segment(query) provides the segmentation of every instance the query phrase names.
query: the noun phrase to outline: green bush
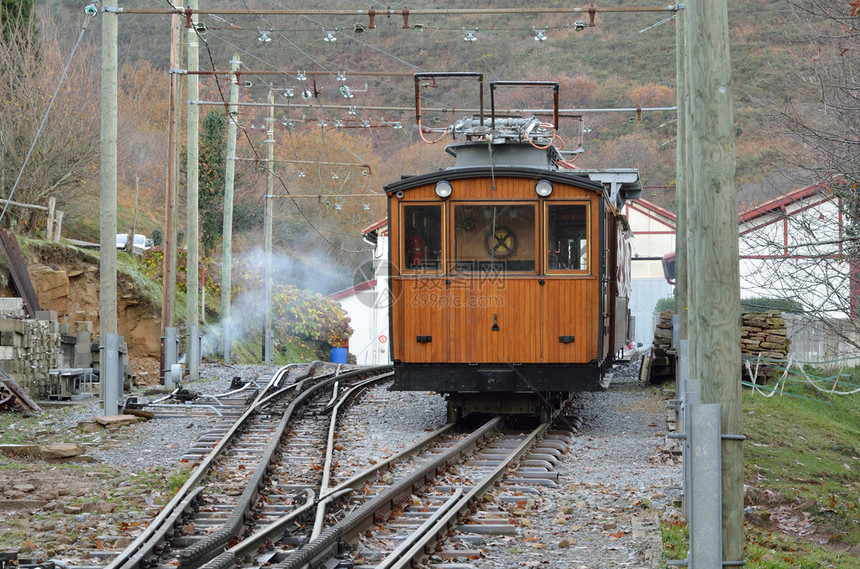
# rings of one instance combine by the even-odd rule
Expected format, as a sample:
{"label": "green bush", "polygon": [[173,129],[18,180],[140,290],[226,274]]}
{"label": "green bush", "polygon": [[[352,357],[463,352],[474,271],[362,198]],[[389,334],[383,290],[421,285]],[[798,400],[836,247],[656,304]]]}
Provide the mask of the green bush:
{"label": "green bush", "polygon": [[804,313],[801,303],[791,299],[769,298],[762,297],[760,298],[755,298],[741,299],[741,309],[747,312],[762,312],[770,310],[777,310],[790,313]]}
{"label": "green bush", "polygon": [[344,347],[353,331],[349,325],[349,319],[338,303],[319,294],[287,285],[273,285],[273,316],[275,333],[283,339],[296,338],[328,344],[337,347]]}
{"label": "green bush", "polygon": [[655,312],[659,312],[665,310],[669,310],[674,312],[675,308],[675,301],[674,297],[666,297],[658,300],[655,306]]}

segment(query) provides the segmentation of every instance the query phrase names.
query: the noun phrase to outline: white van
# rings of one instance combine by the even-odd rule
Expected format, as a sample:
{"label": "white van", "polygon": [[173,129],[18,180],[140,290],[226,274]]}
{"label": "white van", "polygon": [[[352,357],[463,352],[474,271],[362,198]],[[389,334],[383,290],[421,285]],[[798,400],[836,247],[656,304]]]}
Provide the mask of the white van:
{"label": "white van", "polygon": [[[153,244],[153,240],[145,237],[147,236],[140,234],[134,234],[132,249],[134,253],[142,254],[146,250],[150,248]],[[116,234],[116,244],[118,250],[124,250],[127,242],[128,234]]]}

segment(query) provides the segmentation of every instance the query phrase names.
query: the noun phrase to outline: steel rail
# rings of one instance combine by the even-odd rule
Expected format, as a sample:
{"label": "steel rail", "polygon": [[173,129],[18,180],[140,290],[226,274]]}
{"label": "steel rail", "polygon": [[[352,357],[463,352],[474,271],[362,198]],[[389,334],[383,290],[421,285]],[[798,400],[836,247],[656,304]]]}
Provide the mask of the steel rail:
{"label": "steel rail", "polygon": [[[183,486],[150,524],[145,531],[116,558],[108,565],[108,569],[138,569],[148,564],[147,560],[154,552],[163,548],[163,544],[178,516],[174,511],[179,507],[194,488],[198,487],[210,472],[214,462],[234,439],[246,422],[263,407],[275,398],[294,388],[301,392],[309,380],[323,380],[332,373],[316,376],[312,375],[320,362],[311,362],[306,374],[297,378],[292,384],[281,387],[290,370],[300,364],[290,364],[279,369],[245,412],[239,417],[216,445],[204,458]],[[249,480],[259,482],[263,475],[255,472]],[[183,508],[183,513],[194,505],[188,502]]]}
{"label": "steel rail", "polygon": [[411,495],[413,489],[423,485],[428,479],[433,477],[436,471],[456,462],[464,455],[476,448],[480,442],[490,437],[491,433],[501,428],[503,421],[502,417],[495,417],[458,444],[400,480],[397,484],[379,494],[346,516],[341,522],[324,530],[322,534],[296,550],[284,561],[274,566],[274,569],[301,569],[307,565],[313,566],[335,555],[341,541],[357,537],[358,533],[370,525],[378,512],[389,512],[401,501]]}
{"label": "steel rail", "polygon": [[276,541],[287,533],[287,525],[313,508],[315,504],[315,493],[311,490],[306,490],[307,499],[303,505],[261,529],[210,561],[203,565],[203,569],[225,569],[236,566],[237,560],[246,558],[270,541]]}
{"label": "steel rail", "polygon": [[331,408],[332,412],[330,419],[324,463],[322,473],[322,480],[320,484],[320,492],[321,498],[318,505],[311,539],[317,537],[322,530],[326,509],[333,498],[329,497],[323,498],[322,495],[327,492],[331,474],[335,437],[340,408],[345,403],[354,395],[372,383],[378,382],[393,376],[394,372],[392,371],[365,380],[348,389]]}
{"label": "steel rail", "polygon": [[[180,555],[180,566],[184,569],[194,569],[218,556],[239,532],[257,497],[276,452],[281,445],[284,432],[296,409],[307,399],[318,391],[326,388],[337,382],[370,373],[373,368],[360,368],[338,375],[326,374],[326,378],[305,389],[303,385],[311,379],[319,379],[321,377],[309,378],[297,383],[299,393],[287,408],[272,435],[268,444],[238,501],[237,505],[221,528],[200,541],[183,550]],[[381,366],[385,369],[390,369],[390,366]],[[267,401],[269,397],[260,401]]]}
{"label": "steel rail", "polygon": [[[185,483],[140,536],[135,539],[132,543],[107,565],[107,569],[138,569],[145,553],[147,556],[157,544],[150,542],[167,533],[161,528],[172,528],[172,524],[168,525],[168,521],[176,519],[175,511],[199,484],[209,472],[212,463],[236,433],[241,425],[253,414],[253,404],[240,418],[236,420],[231,428],[213,449],[204,458]],[[289,370],[286,366],[277,370],[266,389],[274,384],[276,379],[286,375]]]}
{"label": "steel rail", "polygon": [[[456,423],[448,423],[414,444],[387,459],[381,461],[325,493],[320,494],[318,501],[329,499],[336,499],[359,488],[381,471],[404,458],[415,454],[432,444],[455,427]],[[273,524],[259,530],[226,552],[204,565],[201,569],[230,569],[236,566],[236,560],[242,557],[240,551],[250,539],[256,544],[279,541],[284,534]],[[247,551],[253,549],[252,545],[247,545]]]}
{"label": "steel rail", "polygon": [[292,418],[295,409],[313,394],[329,385],[337,378],[325,379],[305,389],[303,384],[311,378],[299,382],[297,389],[299,393],[290,403],[282,416],[258,462],[254,472],[248,480],[242,493],[237,501],[237,505],[220,529],[181,551],[180,556],[180,567],[190,569],[198,567],[221,553],[239,531],[252,507],[273,458],[279,446],[287,425]]}
{"label": "steel rail", "polygon": [[[396,549],[375,569],[402,569],[411,566],[416,557],[422,554],[431,541],[443,539],[447,534],[449,528],[456,526],[457,516],[470,508],[472,504],[478,500],[492,488],[496,481],[503,477],[506,471],[512,464],[520,459],[550,428],[551,422],[541,424],[491,472],[467,494],[463,497],[431,526],[427,529],[423,526],[402,544],[403,550]],[[412,545],[406,550],[407,542]]]}

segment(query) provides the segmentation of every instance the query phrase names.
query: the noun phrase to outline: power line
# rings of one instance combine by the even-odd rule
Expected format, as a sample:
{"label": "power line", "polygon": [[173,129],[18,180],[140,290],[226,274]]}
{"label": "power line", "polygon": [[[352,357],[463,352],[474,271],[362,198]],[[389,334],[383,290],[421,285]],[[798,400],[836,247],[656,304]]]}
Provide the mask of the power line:
{"label": "power line", "polygon": [[186,7],[178,7],[174,9],[157,9],[114,7],[105,6],[104,10],[123,14],[178,14],[186,16],[189,27],[193,14],[240,16],[247,15],[259,16],[270,15],[293,16],[368,16],[371,20],[371,29],[375,28],[375,20],[377,16],[383,17],[400,16],[404,18],[404,28],[408,28],[408,18],[413,15],[440,15],[444,16],[465,15],[503,15],[512,16],[530,14],[548,14],[552,15],[575,14],[586,14],[590,17],[599,13],[637,13],[660,12],[676,12],[684,8],[683,4],[672,5],[633,7],[622,6],[604,7],[590,6],[586,8],[579,7],[567,8],[550,8],[528,7],[514,8],[416,9],[377,10],[373,8],[368,10],[268,9],[246,9],[210,8],[193,10]]}

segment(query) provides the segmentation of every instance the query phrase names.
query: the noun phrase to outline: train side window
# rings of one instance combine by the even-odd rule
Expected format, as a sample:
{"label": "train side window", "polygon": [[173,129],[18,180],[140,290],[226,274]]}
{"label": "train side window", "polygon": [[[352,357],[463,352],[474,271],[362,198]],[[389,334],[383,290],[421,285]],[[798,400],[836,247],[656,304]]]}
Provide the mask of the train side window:
{"label": "train side window", "polygon": [[454,271],[459,272],[505,271],[514,272],[532,272],[536,271],[535,206],[512,204],[504,205],[465,204],[454,206]]}
{"label": "train side window", "polygon": [[410,270],[428,271],[442,270],[442,210],[441,205],[404,205],[402,209],[402,231],[403,239],[402,248],[405,265],[403,269]]}
{"label": "train side window", "polygon": [[588,271],[588,206],[583,204],[579,205],[570,204],[558,205],[548,204],[547,209],[547,271]]}

